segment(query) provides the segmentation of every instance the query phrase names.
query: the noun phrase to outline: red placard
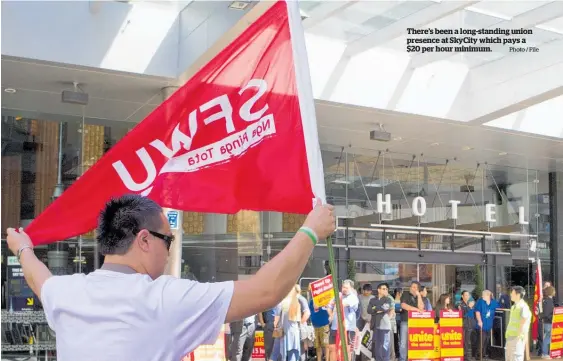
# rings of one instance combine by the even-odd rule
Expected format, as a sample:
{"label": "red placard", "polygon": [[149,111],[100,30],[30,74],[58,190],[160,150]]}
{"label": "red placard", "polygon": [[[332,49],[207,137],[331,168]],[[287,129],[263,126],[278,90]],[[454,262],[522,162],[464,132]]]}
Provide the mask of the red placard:
{"label": "red placard", "polygon": [[329,275],[317,280],[310,283],[312,297],[313,297],[314,306],[318,308],[322,307],[327,306],[334,297],[332,276],[333,275]]}
{"label": "red placard", "polygon": [[550,354],[551,358],[559,358],[563,356],[563,307],[555,307],[554,309],[552,323],[552,330],[550,350]]}
{"label": "red placard", "polygon": [[439,326],[440,332],[440,345],[441,361],[464,361],[463,336],[463,321],[461,311],[453,310],[440,310],[440,317]]}
{"label": "red placard", "polygon": [[252,354],[252,359],[255,360],[265,360],[265,352],[264,335],[264,331],[262,330],[257,330],[255,333],[255,340],[253,349]]}
{"label": "red placard", "polygon": [[433,311],[427,312],[417,312],[409,311],[408,328],[408,361],[430,361],[434,359],[434,351],[435,347],[434,343],[435,334],[434,321],[435,315]]}

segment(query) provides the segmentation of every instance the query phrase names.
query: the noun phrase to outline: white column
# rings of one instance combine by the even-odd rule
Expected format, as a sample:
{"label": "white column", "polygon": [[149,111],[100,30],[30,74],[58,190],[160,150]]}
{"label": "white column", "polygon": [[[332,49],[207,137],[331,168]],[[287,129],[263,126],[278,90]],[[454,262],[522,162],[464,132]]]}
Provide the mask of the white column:
{"label": "white column", "polygon": [[[183,223],[183,213],[184,212],[168,208],[163,209],[170,220],[170,216],[175,216],[176,220],[174,223],[175,227],[172,227],[172,221],[171,223],[172,233],[176,239],[171,245],[168,261],[165,273],[179,278],[181,277],[182,267],[182,259]],[[172,95],[177,88],[175,87],[166,87],[162,89],[163,102]]]}

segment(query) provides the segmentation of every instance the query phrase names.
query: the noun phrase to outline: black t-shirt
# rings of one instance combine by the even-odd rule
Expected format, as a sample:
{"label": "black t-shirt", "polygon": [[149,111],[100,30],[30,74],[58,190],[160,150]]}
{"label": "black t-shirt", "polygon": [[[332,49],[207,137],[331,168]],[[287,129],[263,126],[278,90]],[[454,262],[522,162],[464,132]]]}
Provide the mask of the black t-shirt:
{"label": "black t-shirt", "polygon": [[[404,292],[401,297],[401,301],[400,299],[401,304],[404,303],[413,307],[418,307],[418,301],[417,296],[412,295],[410,292]],[[407,322],[408,320],[408,311],[404,310],[401,313],[401,321],[403,322]]]}

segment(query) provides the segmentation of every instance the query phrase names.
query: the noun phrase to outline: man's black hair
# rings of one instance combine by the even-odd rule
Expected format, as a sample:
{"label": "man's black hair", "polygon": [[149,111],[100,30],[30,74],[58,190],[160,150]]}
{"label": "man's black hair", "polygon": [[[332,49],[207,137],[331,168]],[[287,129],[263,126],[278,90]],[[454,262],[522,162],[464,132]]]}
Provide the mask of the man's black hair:
{"label": "man's black hair", "polygon": [[523,299],[525,295],[525,289],[523,287],[519,286],[513,286],[512,289],[517,295],[520,295],[520,298]]}
{"label": "man's black hair", "polygon": [[380,289],[385,286],[389,291],[389,285],[387,283],[383,282],[384,283],[379,283],[377,287],[377,289]]}
{"label": "man's black hair", "polygon": [[418,290],[421,291],[421,284],[417,281],[412,281],[411,283],[411,287],[414,283],[415,284],[418,286]]}
{"label": "man's black hair", "polygon": [[368,283],[369,284],[364,284],[362,288],[363,291],[372,291],[372,285]]}
{"label": "man's black hair", "polygon": [[465,293],[470,293],[466,290],[462,290],[461,294],[462,298]]}
{"label": "man's black hair", "polygon": [[128,251],[137,233],[143,229],[153,231],[157,231],[162,225],[162,221],[161,217],[162,209],[157,203],[150,199],[139,195],[125,195],[121,197],[112,199],[106,204],[99,217],[96,235],[96,239],[100,246],[100,252],[104,255],[123,255]]}

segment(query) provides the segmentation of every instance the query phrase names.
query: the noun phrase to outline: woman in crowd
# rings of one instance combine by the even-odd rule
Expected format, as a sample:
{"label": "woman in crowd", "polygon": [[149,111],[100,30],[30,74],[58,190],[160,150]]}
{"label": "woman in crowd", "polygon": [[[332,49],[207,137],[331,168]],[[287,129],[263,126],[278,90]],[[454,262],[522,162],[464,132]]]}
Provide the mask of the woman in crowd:
{"label": "woman in crowd", "polygon": [[439,298],[439,299],[436,305],[435,310],[436,315],[435,316],[435,322],[438,323],[439,321],[440,315],[440,311],[445,310],[452,310],[453,306],[452,308],[451,298],[450,294],[442,294]]}
{"label": "woman in crowd", "polygon": [[544,296],[542,302],[542,312],[540,316],[543,324],[543,331],[542,354],[542,359],[551,359],[550,354],[550,349],[552,330],[552,322],[554,307],[555,307],[554,302],[555,291],[554,287],[550,286],[544,290]]}
{"label": "woman in crowd", "polygon": [[[300,332],[301,308],[298,297],[299,295],[297,287],[294,287],[276,309],[275,324],[277,328],[283,330],[283,336],[276,339],[281,355],[281,361],[298,361],[300,357]],[[277,347],[274,344],[274,349]]]}

